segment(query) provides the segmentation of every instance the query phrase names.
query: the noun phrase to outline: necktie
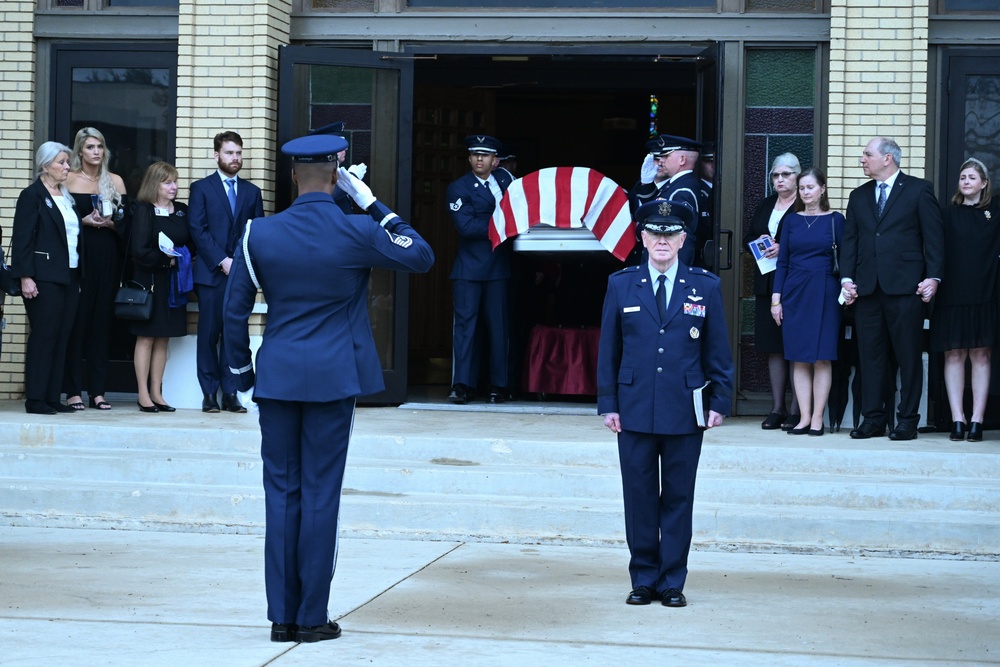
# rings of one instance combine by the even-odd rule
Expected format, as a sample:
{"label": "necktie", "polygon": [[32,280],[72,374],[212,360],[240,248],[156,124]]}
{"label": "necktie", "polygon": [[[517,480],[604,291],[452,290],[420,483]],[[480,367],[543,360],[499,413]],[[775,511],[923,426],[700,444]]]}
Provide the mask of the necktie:
{"label": "necktie", "polygon": [[236,202],[235,181],[234,177],[224,180],[228,187],[227,193],[232,213],[235,218],[236,211]]}
{"label": "necktie", "polygon": [[485,183],[490,190],[498,204],[502,198],[503,194],[500,190],[498,183],[491,177],[487,177],[486,181]]}
{"label": "necktie", "polygon": [[878,213],[881,218],[886,201],[886,194],[887,184],[882,182],[879,186],[879,194],[877,203]]}
{"label": "necktie", "polygon": [[658,286],[656,294],[657,306],[661,324],[666,318],[666,291],[666,276],[662,274],[657,278]]}

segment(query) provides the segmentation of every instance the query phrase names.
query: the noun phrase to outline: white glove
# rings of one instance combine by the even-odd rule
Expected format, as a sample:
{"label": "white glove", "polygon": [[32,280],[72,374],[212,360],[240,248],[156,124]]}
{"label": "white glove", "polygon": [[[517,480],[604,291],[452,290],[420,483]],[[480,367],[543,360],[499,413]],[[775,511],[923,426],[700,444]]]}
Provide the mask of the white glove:
{"label": "white glove", "polygon": [[367,167],[365,163],[361,163],[356,165],[352,165],[347,168],[348,171],[355,176],[360,180],[363,180],[367,172]]}
{"label": "white glove", "polygon": [[250,414],[254,414],[258,412],[258,406],[253,400],[254,387],[252,386],[248,391],[237,391],[237,398],[239,402]]}
{"label": "white glove", "polygon": [[647,154],[642,164],[640,176],[640,180],[642,184],[652,184],[657,173],[657,166],[653,157],[652,154]]}
{"label": "white glove", "polygon": [[366,210],[377,200],[371,190],[367,185],[344,167],[338,168],[339,179],[337,185],[356,202],[361,209]]}

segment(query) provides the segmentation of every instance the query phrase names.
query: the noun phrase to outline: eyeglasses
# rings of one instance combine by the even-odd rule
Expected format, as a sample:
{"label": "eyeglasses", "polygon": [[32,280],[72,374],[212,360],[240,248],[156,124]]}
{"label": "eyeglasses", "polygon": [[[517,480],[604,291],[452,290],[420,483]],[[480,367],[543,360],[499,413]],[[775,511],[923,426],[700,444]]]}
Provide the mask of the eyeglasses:
{"label": "eyeglasses", "polygon": [[780,178],[787,179],[794,175],[794,172],[786,171],[782,171],[784,172],[779,172],[771,173],[771,178],[776,179]]}

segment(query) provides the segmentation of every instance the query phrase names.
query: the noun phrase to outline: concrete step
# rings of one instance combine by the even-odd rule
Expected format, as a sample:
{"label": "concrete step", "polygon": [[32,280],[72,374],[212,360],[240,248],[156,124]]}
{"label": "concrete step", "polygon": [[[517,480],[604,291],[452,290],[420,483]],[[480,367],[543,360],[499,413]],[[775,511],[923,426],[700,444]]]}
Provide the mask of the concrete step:
{"label": "concrete step", "polygon": [[[950,443],[945,436],[928,436],[904,445],[883,438],[851,442],[846,433],[806,439],[760,431],[759,420],[734,420],[707,434],[700,469],[695,514],[695,539],[700,545],[727,549],[816,551],[845,550],[1000,558],[1000,447],[995,443]],[[593,417],[450,413],[420,414],[388,408],[359,410],[344,486],[341,530],[347,534],[435,539],[608,544],[623,541],[621,488],[615,440]],[[130,413],[111,421],[91,410],[82,419],[46,418],[33,422],[0,406],[0,523],[11,525],[95,527],[262,533],[264,512],[258,430],[252,417],[227,415],[216,420],[191,411],[154,420]]]}

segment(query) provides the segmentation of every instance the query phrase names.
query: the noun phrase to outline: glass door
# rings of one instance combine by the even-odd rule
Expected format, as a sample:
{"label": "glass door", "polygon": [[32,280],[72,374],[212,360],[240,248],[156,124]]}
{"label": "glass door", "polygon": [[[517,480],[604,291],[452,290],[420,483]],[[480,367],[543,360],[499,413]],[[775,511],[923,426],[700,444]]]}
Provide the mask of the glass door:
{"label": "glass door", "polygon": [[[344,121],[344,134],[349,139],[348,162],[368,164],[367,180],[376,196],[405,219],[409,219],[412,161],[412,60],[399,54],[288,46],[281,49],[279,63],[278,145],[333,122]],[[386,391],[361,399],[367,403],[398,403],[406,400],[407,362],[408,284],[406,275],[386,270],[372,271],[369,294],[369,313],[376,344],[383,367]],[[276,189],[276,210],[284,210],[294,198],[290,176],[291,163],[280,153],[277,160]]]}
{"label": "glass door", "polygon": [[[50,123],[51,137],[72,147],[76,132],[83,127],[94,127],[104,135],[111,157],[110,170],[123,178],[129,196],[135,198],[146,167],[157,160],[174,161],[176,133],[176,46],[163,44],[57,44],[52,47],[51,108]],[[134,338],[129,332],[129,322],[113,318],[110,333],[110,364],[107,390],[114,392],[135,393],[136,383],[133,362]],[[121,257],[115,270],[121,269]]]}

